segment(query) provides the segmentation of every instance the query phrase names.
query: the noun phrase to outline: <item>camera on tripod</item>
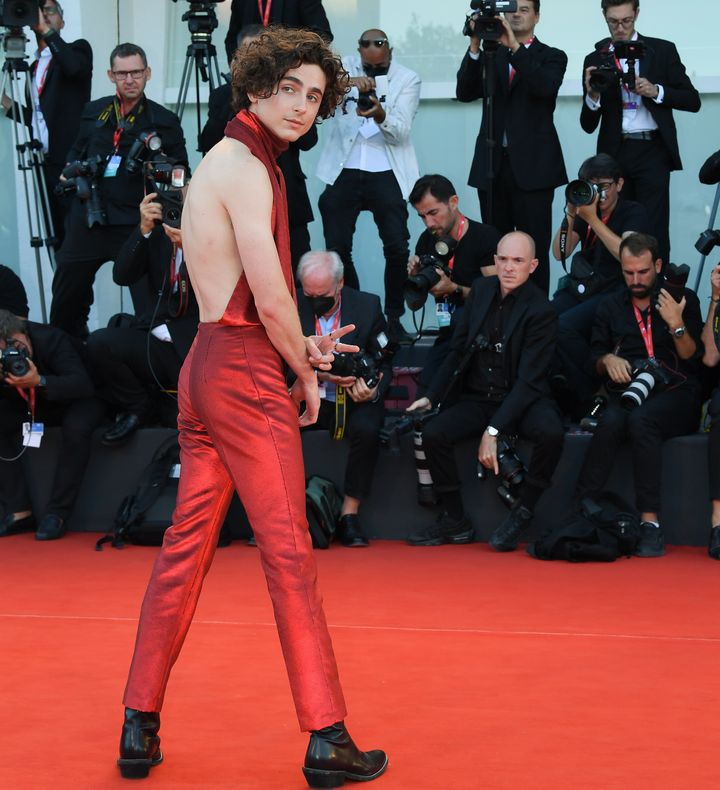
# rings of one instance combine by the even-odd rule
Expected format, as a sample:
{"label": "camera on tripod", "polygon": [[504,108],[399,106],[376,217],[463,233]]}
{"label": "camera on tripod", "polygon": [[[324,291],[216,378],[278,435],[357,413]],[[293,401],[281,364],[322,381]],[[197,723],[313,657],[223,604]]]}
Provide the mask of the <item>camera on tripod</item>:
{"label": "camera on tripod", "polygon": [[0,351],[0,374],[4,377],[10,375],[17,377],[21,377],[27,374],[30,370],[29,361],[29,352],[24,348],[17,348],[12,339],[6,339],[6,347]]}
{"label": "camera on tripod", "polygon": [[62,174],[66,180],[59,182],[55,187],[54,191],[56,195],[76,195],[85,204],[88,227],[91,228],[95,225],[104,226],[108,224],[107,215],[102,194],[100,188],[100,184],[105,168],[105,160],[100,154],[86,160],[76,160],[63,169]]}
{"label": "camera on tripod", "polygon": [[156,201],[162,205],[162,219],[159,221],[173,228],[179,229],[181,225],[181,219],[184,200],[184,188],[188,181],[187,170],[183,165],[174,164],[166,159],[145,162],[144,173],[146,181],[146,191],[156,193]]}
{"label": "camera on tripod", "polygon": [[397,343],[390,343],[385,333],[380,333],[376,338],[379,348],[376,352],[361,351],[353,353],[340,352],[334,354],[334,358],[328,373],[340,377],[349,377],[362,378],[370,389],[374,388],[380,382],[380,368],[384,360],[392,357],[397,349]]}
{"label": "camera on tripod", "polygon": [[513,13],[517,11],[517,0],[471,0],[471,11],[466,18],[463,30],[463,35],[477,38],[483,41],[499,41],[504,31],[504,27],[499,17],[499,13]]}
{"label": "camera on tripod", "polygon": [[419,270],[416,274],[407,278],[404,287],[404,298],[409,310],[416,311],[423,307],[430,291],[440,280],[441,275],[438,271],[439,268],[446,276],[450,277],[452,272],[449,266],[449,260],[453,257],[457,242],[451,236],[441,236],[434,240],[434,254],[426,254],[419,256]]}
{"label": "camera on tripod", "polygon": [[41,0],[5,0],[0,0],[0,25],[9,28],[17,28],[31,25],[37,23],[38,17],[38,8],[44,4]]}

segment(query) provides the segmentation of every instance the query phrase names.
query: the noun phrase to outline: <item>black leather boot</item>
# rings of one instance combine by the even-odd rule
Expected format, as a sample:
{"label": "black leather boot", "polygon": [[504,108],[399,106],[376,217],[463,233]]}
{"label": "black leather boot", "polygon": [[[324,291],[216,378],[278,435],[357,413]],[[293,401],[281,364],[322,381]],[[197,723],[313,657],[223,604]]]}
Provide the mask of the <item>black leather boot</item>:
{"label": "black leather boot", "polygon": [[312,732],[303,768],[303,772],[310,787],[317,788],[339,788],[347,781],[370,781],[380,776],[386,769],[389,761],[384,751],[378,750],[362,752],[357,748],[342,722],[338,722],[320,730]]}
{"label": "black leather boot", "polygon": [[155,712],[144,712],[126,708],[124,722],[120,742],[120,756],[117,762],[123,778],[143,778],[148,775],[150,768],[162,762],[163,756],[160,747],[160,739],[157,733],[160,726],[160,714]]}

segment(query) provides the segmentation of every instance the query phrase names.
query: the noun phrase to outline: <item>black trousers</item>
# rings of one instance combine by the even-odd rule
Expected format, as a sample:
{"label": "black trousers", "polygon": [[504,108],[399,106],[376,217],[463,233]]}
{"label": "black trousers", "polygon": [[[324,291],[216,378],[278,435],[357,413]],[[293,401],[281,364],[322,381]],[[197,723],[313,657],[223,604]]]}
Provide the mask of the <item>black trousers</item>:
{"label": "black trousers", "polygon": [[130,225],[109,226],[88,228],[84,214],[75,206],[68,217],[65,240],[56,257],[56,267],[52,287],[53,295],[50,312],[50,323],[76,337],[83,337],[93,299],[93,285],[96,273],[105,262],[114,260],[120,248],[134,228]]}
{"label": "black trousers", "polygon": [[359,278],[352,259],[352,245],[358,217],[361,211],[371,211],[382,242],[385,261],[385,312],[388,317],[398,317],[404,313],[403,288],[407,275],[407,264],[409,253],[408,209],[393,171],[371,173],[355,169],[344,169],[333,185],[328,185],[320,197],[318,205],[322,219],[325,241],[327,249],[337,252],[343,260],[345,285],[359,290]]}
{"label": "black trousers", "polygon": [[[356,403],[348,397],[344,436],[350,443],[344,482],[344,495],[361,500],[366,498],[370,493],[379,450],[379,433],[384,421],[384,401]],[[313,430],[324,429],[334,432],[336,423],[335,403],[322,399],[318,422],[303,430]]]}
{"label": "black trousers", "polygon": [[677,436],[690,434],[697,430],[700,416],[700,388],[696,381],[690,381],[675,389],[662,392],[652,392],[643,404],[629,412],[621,406],[619,394],[611,394],[605,411],[593,436],[581,470],[577,488],[578,499],[601,493],[611,472],[617,451],[626,438],[630,442],[634,475],[636,506],[639,512],[658,512],[661,508],[662,445],[664,440]]}
{"label": "black trousers", "polygon": [[523,190],[518,186],[512,171],[507,151],[503,151],[500,169],[493,183],[492,202],[492,218],[488,217],[488,205],[486,190],[478,190],[482,220],[491,224],[503,235],[514,230],[524,231],[532,237],[536,246],[536,256],[540,263],[531,276],[536,285],[549,294],[549,251],[552,235],[552,206],[554,189],[532,190]]}
{"label": "black trousers", "polygon": [[624,178],[623,197],[641,203],[646,209],[651,222],[652,233],[659,241],[660,255],[665,265],[670,261],[670,241],[669,237],[670,203],[669,193],[671,162],[666,148],[659,138],[647,141],[639,140],[623,140],[617,159],[622,169]]}
{"label": "black trousers", "polygon": [[88,337],[87,348],[93,370],[98,378],[99,393],[104,400],[122,411],[131,412],[147,420],[152,413],[154,402],[160,388],[176,390],[183,361],[178,354],[174,344],[161,341],[146,330],[134,328],[106,328],[95,331]]}
{"label": "black trousers", "polygon": [[289,230],[290,234],[291,262],[293,273],[297,272],[297,267],[301,256],[311,249],[310,236],[307,223],[299,225],[290,225]]}
{"label": "black trousers", "polygon": [[715,389],[712,394],[708,408],[708,412],[711,418],[711,426],[708,438],[708,462],[709,482],[710,500],[720,500],[720,389]]}
{"label": "black trousers", "polygon": [[[475,399],[464,393],[458,402],[448,407],[427,423],[423,429],[423,443],[428,467],[438,494],[460,491],[460,481],[454,449],[456,444],[464,439],[481,436],[501,404]],[[531,441],[534,445],[526,477],[527,484],[540,490],[549,487],[563,448],[564,434],[562,422],[556,406],[549,398],[543,398],[532,404],[526,411],[517,428],[518,435]]]}
{"label": "black trousers", "polygon": [[[100,401],[93,398],[79,400],[64,404],[46,401],[39,396],[36,407],[35,422],[43,422],[46,426],[62,426],[61,444],[46,513],[57,515],[65,519],[71,514],[80,488],[89,457],[92,432],[102,422],[106,406]],[[0,456],[6,459],[17,456],[22,447],[22,423],[28,420],[26,403],[16,392],[9,392],[0,397]],[[22,461],[18,460],[10,462],[1,462],[0,487],[0,500],[7,514],[31,509]],[[32,471],[32,454],[37,450],[29,447],[25,452]]]}
{"label": "black trousers", "polygon": [[48,192],[48,199],[50,215],[52,219],[56,241],[54,247],[56,251],[61,247],[65,234],[65,226],[69,199],[63,196],[59,196],[54,193],[54,188],[59,182],[59,178],[65,165],[58,165],[46,162],[44,168],[45,179]]}

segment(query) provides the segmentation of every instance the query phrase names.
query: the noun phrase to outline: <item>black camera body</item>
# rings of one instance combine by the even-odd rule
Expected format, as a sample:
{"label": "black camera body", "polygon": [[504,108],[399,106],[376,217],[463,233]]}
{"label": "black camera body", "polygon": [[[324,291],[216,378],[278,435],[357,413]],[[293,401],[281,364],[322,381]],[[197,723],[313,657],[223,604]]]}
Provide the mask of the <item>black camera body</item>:
{"label": "black camera body", "polygon": [[[629,91],[634,92],[636,83],[635,62],[643,58],[646,53],[646,43],[640,40],[635,41],[612,41],[613,52],[609,52],[609,45],[605,44],[598,50],[601,60],[601,65],[592,72],[589,78],[590,89],[594,92],[602,94],[613,88],[617,88],[622,82]],[[628,72],[622,72],[617,64],[620,59],[626,59],[628,67]]]}
{"label": "black camera body", "polygon": [[133,143],[126,157],[125,168],[128,174],[133,175],[139,173],[142,169],[145,162],[150,155],[160,155],[162,150],[162,140],[156,131],[152,130],[148,130],[140,133]]}
{"label": "black camera body", "polygon": [[385,448],[396,454],[400,452],[400,447],[399,443],[400,437],[412,431],[421,432],[425,424],[439,413],[439,408],[437,407],[426,411],[405,414],[393,422],[383,427],[379,434],[379,439],[381,447]]}
{"label": "black camera body", "polygon": [[0,0],[0,25],[7,27],[14,28],[29,26],[36,23],[38,18],[38,10],[43,4],[42,0],[4,0]]}
{"label": "black camera body", "polygon": [[[526,470],[514,447],[514,441],[508,437],[501,435],[497,439],[497,448],[496,452],[499,472],[498,477],[500,482],[497,488],[497,493],[506,505],[511,508],[517,500],[520,486],[525,478]],[[478,461],[477,470],[478,479],[485,480],[488,475],[488,470]]]}
{"label": "black camera body", "polygon": [[643,404],[653,391],[660,391],[671,383],[670,373],[653,357],[635,361],[632,372],[632,381],[622,392],[620,398],[621,405],[628,410],[633,410]]}
{"label": "black camera body", "polygon": [[598,195],[602,200],[604,194],[596,184],[581,179],[577,179],[569,182],[565,190],[565,198],[567,203],[577,207],[592,204]]}
{"label": "black camera body", "polygon": [[690,267],[686,264],[680,264],[668,263],[663,272],[662,276],[658,278],[656,288],[657,293],[662,287],[672,296],[675,301],[679,303],[682,299],[684,295],[684,291],[690,272]]}
{"label": "black camera body", "polygon": [[334,354],[334,358],[329,373],[336,376],[362,378],[370,389],[374,388],[380,381],[380,368],[383,362],[392,357],[397,349],[397,343],[390,342],[382,331],[376,338],[379,348],[374,352],[363,350],[353,353],[342,352]]}
{"label": "black camera body", "polygon": [[720,230],[714,229],[708,229],[703,232],[695,243],[695,248],[701,255],[705,256],[709,255],[713,248],[720,245]]}
{"label": "black camera body", "polygon": [[472,11],[466,18],[463,30],[463,35],[477,38],[483,41],[498,41],[502,35],[504,28],[499,18],[499,13],[512,13],[517,11],[517,0],[473,0],[470,4]]}
{"label": "black camera body", "polygon": [[29,354],[25,348],[17,348],[11,345],[7,345],[4,349],[0,350],[0,371],[3,377],[10,375],[17,377],[21,377],[27,374],[30,370],[29,361]]}
{"label": "black camera body", "polygon": [[187,182],[187,169],[182,165],[174,164],[164,156],[144,163],[144,171],[147,193],[152,192],[156,193],[155,201],[161,204],[163,210],[161,222],[173,228],[179,229],[181,225],[181,219],[184,200],[184,194],[183,189]]}
{"label": "black camera body", "polygon": [[450,278],[452,273],[449,267],[449,261],[453,256],[458,243],[452,237],[442,236],[436,239],[434,243],[434,254],[426,254],[419,256],[419,269],[416,274],[407,278],[404,287],[404,298],[409,310],[416,311],[422,308],[430,291],[440,280],[438,269]]}
{"label": "black camera body", "polygon": [[88,227],[91,228],[95,225],[104,226],[108,224],[106,209],[100,186],[101,181],[105,168],[105,161],[102,156],[97,155],[87,160],[77,160],[69,164],[62,172],[66,180],[58,183],[54,189],[56,195],[75,195],[85,203]]}

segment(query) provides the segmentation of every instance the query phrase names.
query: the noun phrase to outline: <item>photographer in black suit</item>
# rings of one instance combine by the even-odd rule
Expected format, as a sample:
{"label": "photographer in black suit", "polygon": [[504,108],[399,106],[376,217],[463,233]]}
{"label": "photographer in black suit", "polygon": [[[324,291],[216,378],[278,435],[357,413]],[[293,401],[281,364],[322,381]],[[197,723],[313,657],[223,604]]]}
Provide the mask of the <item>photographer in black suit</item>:
{"label": "photographer in black suit", "polygon": [[111,53],[108,76],[118,93],[88,103],[83,110],[79,134],[68,155],[70,161],[99,159],[97,173],[87,177],[96,184],[99,201],[82,201],[78,195],[73,200],[68,220],[66,239],[56,259],[57,268],[54,276],[50,323],[78,337],[87,335],[86,324],[93,298],[92,288],[96,272],[105,261],[112,260],[139,220],[138,206],[144,195],[144,184],[142,162],[153,158],[153,154],[142,141],[141,135],[155,131],[162,142],[162,151],[177,163],[187,165],[187,154],[182,130],[177,115],[145,97],[144,88],[151,75],[144,50],[134,44],[120,44]]}
{"label": "photographer in black suit", "polygon": [[26,96],[26,107],[13,110],[11,98],[3,94],[1,103],[9,118],[15,114],[31,127],[33,137],[42,143],[45,156],[45,175],[52,218],[57,242],[55,246],[59,249],[64,236],[66,205],[53,191],[67,162],[67,154],[78,132],[82,109],[90,99],[93,62],[91,45],[83,38],[67,43],[60,34],[65,25],[63,8],[54,0],[44,0],[38,11],[37,23],[31,26],[36,38],[38,47],[31,69],[33,84],[33,96]]}
{"label": "photographer in black suit", "polygon": [[[585,58],[583,76],[584,93],[580,121],[582,128],[590,134],[600,125],[597,146],[598,153],[607,153],[618,161],[624,173],[626,197],[642,204],[650,216],[654,236],[658,239],[660,256],[665,263],[669,262],[670,245],[669,232],[669,188],[671,171],[682,169],[673,109],[698,113],[701,105],[700,97],[687,75],[674,44],[669,41],[639,35],[634,27],[639,13],[639,0],[601,0],[601,6],[611,37],[596,43],[594,51]],[[637,42],[645,47],[645,54],[636,62],[634,73],[628,77],[628,61],[615,55],[614,42]],[[602,66],[623,79],[603,80],[605,87],[600,89],[592,73]]]}
{"label": "photographer in black suit", "polygon": [[387,342],[387,325],[377,296],[344,286],[342,260],[335,252],[311,251],[301,258],[297,274],[302,290],[298,292],[298,309],[303,332],[308,335],[325,334],[341,325],[354,324],[356,328],[344,338],[344,342],[355,344],[364,352],[373,355],[385,350],[377,366],[379,375],[376,383],[354,375],[335,375],[323,372],[318,373],[321,398],[319,417],[312,429],[329,429],[337,439],[346,435],[350,443],[343,490],[344,496],[337,536],[344,545],[355,547],[368,546],[368,541],[360,525],[358,511],[362,501],[370,492],[379,449],[379,434],[384,418],[384,397],[390,384],[392,373],[392,352],[384,346]]}
{"label": "photographer in black suit", "polygon": [[143,283],[150,287],[149,309],[125,326],[111,326],[95,331],[89,336],[87,346],[93,369],[99,379],[99,395],[119,411],[117,422],[103,435],[103,445],[116,446],[125,443],[141,425],[152,421],[157,415],[159,397],[166,397],[159,390],[176,390],[181,367],[194,339],[199,321],[199,310],[183,258],[181,231],[162,224],[162,205],[154,199],[158,196],[151,192],[140,204],[140,225],[136,227],[118,253],[113,269],[113,279],[118,285],[131,286]]}
{"label": "photographer in black suit", "polygon": [[464,511],[454,447],[460,440],[481,435],[477,459],[486,468],[498,473],[498,435],[518,434],[534,443],[531,460],[517,500],[505,522],[493,532],[489,545],[499,551],[514,551],[523,532],[529,527],[537,500],[549,485],[562,450],[564,433],[558,410],[549,396],[548,373],[554,352],[557,317],[546,296],[529,278],[538,264],[532,239],[521,231],[505,235],[498,244],[495,259],[497,277],[476,279],[451,342],[451,350],[432,382],[427,395],[410,405],[408,412],[421,412],[436,406],[455,371],[461,367],[461,377],[453,386],[455,397],[448,403],[443,402],[440,413],[425,424],[422,437],[428,467],[443,509],[436,523],[407,537],[410,545],[431,546],[447,543],[467,543],[474,539],[472,524]]}
{"label": "photographer in black suit", "polygon": [[[547,293],[549,288],[549,252],[552,230],[551,213],[554,189],[567,181],[563,156],[553,119],[557,96],[567,67],[567,55],[560,50],[541,43],[534,32],[540,17],[540,0],[518,0],[517,11],[499,18],[504,29],[497,48],[492,133],[495,143],[492,165],[492,182],[488,176],[487,121],[484,114],[467,183],[478,189],[483,220],[490,223],[504,234],[516,229],[527,232],[535,241],[539,265],[533,274],[534,282]],[[471,102],[484,96],[485,65],[479,37],[473,36],[457,75],[456,96],[460,102]],[[492,185],[492,218],[488,217],[488,192]]]}

